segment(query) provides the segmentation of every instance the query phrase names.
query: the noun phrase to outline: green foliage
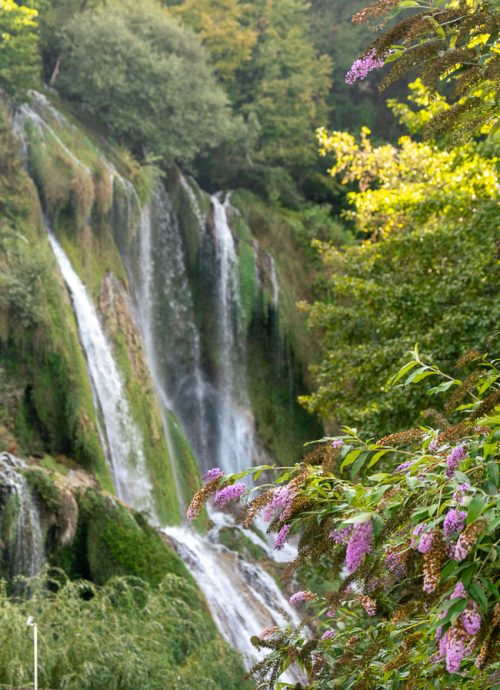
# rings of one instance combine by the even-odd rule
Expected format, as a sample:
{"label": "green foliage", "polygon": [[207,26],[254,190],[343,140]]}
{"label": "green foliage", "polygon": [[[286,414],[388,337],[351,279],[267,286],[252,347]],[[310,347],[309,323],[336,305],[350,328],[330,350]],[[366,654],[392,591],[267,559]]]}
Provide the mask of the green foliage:
{"label": "green foliage", "polygon": [[[310,629],[289,625],[253,642],[268,653],[266,659],[253,667],[259,688],[291,688],[295,686],[277,679],[295,660],[307,674],[307,687],[312,690],[342,688],[381,690],[458,687],[471,690],[494,687],[499,668],[500,600],[498,578],[500,507],[499,495],[500,375],[498,364],[473,351],[463,357],[464,377],[459,379],[445,374],[413,349],[411,358],[392,379],[392,385],[410,386],[428,378],[434,384],[428,394],[451,393],[438,425],[421,427],[388,436],[374,443],[346,426],[339,437],[322,439],[302,464],[281,470],[275,484],[255,487],[252,492],[269,497],[269,488],[278,491],[283,512],[275,511],[271,531],[286,527],[299,536],[298,557],[294,566],[307,566],[311,583],[314,571],[327,578],[320,591],[299,593],[298,600],[308,602]],[[256,515],[252,505],[264,506],[265,500],[248,506],[247,517]],[[264,467],[247,471],[258,479]]]}
{"label": "green foliage", "polygon": [[31,597],[25,601],[9,599],[3,586],[0,595],[0,682],[9,686],[32,683],[32,662],[33,646],[31,629],[26,627],[27,616],[32,614],[39,627],[39,682],[42,687],[71,690],[160,690],[166,687],[176,690],[242,690],[251,686],[243,679],[244,670],[238,657],[218,636],[192,584],[174,575],[167,575],[156,589],[136,578],[115,578],[102,588],[85,581],[69,582],[56,572],[49,577],[41,576],[30,581]]}
{"label": "green foliage", "polygon": [[173,573],[184,579],[190,579],[188,572],[180,559],[162,540],[158,532],[139,516],[133,517],[130,512],[110,497],[104,496],[94,491],[88,490],[80,499],[80,507],[83,524],[78,527],[85,532],[85,546],[91,579],[98,584],[103,584],[113,577],[121,575],[130,575],[141,578],[153,585],[158,585],[167,573]]}
{"label": "green foliage", "polygon": [[499,314],[495,293],[498,265],[495,259],[496,159],[482,155],[482,146],[470,144],[447,151],[404,137],[398,147],[389,146],[373,147],[365,130],[359,144],[348,133],[320,134],[324,151],[333,151],[337,159],[331,173],[343,172],[345,182],[358,182],[360,190],[348,194],[355,211],[348,214],[358,230],[370,239],[362,243],[342,249],[326,243],[319,246],[324,269],[322,295],[309,309],[310,324],[322,334],[323,350],[322,362],[313,369],[316,391],[304,400],[308,408],[336,421],[357,425],[379,435],[403,427],[412,422],[423,403],[421,394],[395,391],[386,396],[384,390],[388,372],[394,368],[403,351],[418,339],[437,362],[448,367],[469,347],[491,347],[489,339]]}
{"label": "green foliage", "polygon": [[206,56],[198,40],[190,30],[184,29],[163,9],[152,0],[139,3],[112,1],[92,12],[76,17],[66,27],[60,75],[56,83],[61,92],[107,125],[115,137],[139,154],[146,148],[149,153],[187,163],[202,149],[214,147],[221,143],[232,126],[226,98],[206,63]]}
{"label": "green foliage", "polygon": [[250,3],[245,3],[238,0],[195,0],[185,0],[179,4],[170,3],[172,13],[176,14],[199,34],[210,55],[217,74],[222,81],[229,83],[234,80],[236,72],[252,58],[252,51],[257,38],[257,32],[254,26],[249,25],[248,17],[253,11]]}
{"label": "green foliage", "polygon": [[27,89],[36,87],[39,83],[40,61],[38,51],[37,23],[38,11],[34,8],[32,3],[19,3],[12,0],[0,0],[0,86],[12,97],[21,99]]}
{"label": "green foliage", "polygon": [[331,63],[327,56],[319,56],[307,34],[307,5],[300,0],[286,0],[270,1],[266,0],[258,5],[257,24],[262,27],[255,49],[255,55],[249,74],[242,74],[242,108],[249,116],[257,118],[261,131],[260,146],[261,154],[268,165],[282,165],[289,170],[302,170],[314,161],[314,150],[312,146],[312,133],[325,114],[324,103],[330,84]]}

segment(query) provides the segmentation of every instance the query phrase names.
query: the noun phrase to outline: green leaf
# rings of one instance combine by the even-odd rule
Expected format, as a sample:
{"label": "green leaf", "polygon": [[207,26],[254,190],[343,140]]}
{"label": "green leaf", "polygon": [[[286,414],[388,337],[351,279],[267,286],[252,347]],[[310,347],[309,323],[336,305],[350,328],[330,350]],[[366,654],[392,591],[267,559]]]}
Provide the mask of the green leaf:
{"label": "green leaf", "polygon": [[352,517],[347,519],[342,522],[349,524],[359,524],[367,522],[373,518],[374,512],[364,512]]}
{"label": "green leaf", "polygon": [[376,453],[370,460],[367,466],[367,469],[371,467],[377,463],[383,456],[389,452],[390,452],[390,449],[385,449]]}
{"label": "green leaf", "polygon": [[500,476],[500,472],[499,467],[497,462],[493,461],[488,463],[487,468],[488,475],[497,488],[499,486]]}
{"label": "green leaf", "polygon": [[419,364],[419,363],[415,361],[411,361],[403,366],[391,379],[389,379],[388,385],[391,386],[395,385],[399,380]]}
{"label": "green leaf", "polygon": [[476,583],[472,583],[469,587],[468,590],[474,600],[480,605],[482,610],[486,613],[488,610],[488,600],[486,595],[483,589]]}
{"label": "green leaf", "polygon": [[348,453],[341,465],[341,470],[355,462],[355,461],[358,457],[363,451],[363,449],[354,449]]}
{"label": "green leaf", "polygon": [[367,476],[367,480],[378,482],[383,481],[389,477],[390,475],[386,473],[378,473],[371,475]]}
{"label": "green leaf", "polygon": [[467,524],[469,524],[476,520],[476,519],[482,512],[484,508],[486,501],[483,496],[475,496],[470,502],[468,507],[467,520]]}

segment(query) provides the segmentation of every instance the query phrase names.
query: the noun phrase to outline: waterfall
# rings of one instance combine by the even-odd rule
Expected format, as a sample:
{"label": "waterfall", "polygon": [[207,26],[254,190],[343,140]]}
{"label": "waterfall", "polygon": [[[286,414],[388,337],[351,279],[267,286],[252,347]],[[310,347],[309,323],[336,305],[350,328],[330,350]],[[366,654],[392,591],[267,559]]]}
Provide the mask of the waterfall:
{"label": "waterfall", "polygon": [[[44,543],[41,528],[41,515],[35,498],[22,472],[27,466],[24,462],[6,453],[1,453],[0,458],[0,486],[7,490],[8,497],[4,503],[4,509],[7,501],[15,499],[16,505],[12,512],[15,516],[15,523],[10,525],[8,530],[11,537],[8,544],[10,570],[12,578],[19,575],[28,576],[34,576],[40,571],[45,562]],[[5,516],[1,517],[5,520]]]}
{"label": "waterfall", "polygon": [[[267,627],[283,625],[284,619],[281,611],[285,610],[296,623],[300,622],[297,615],[290,606],[273,579],[263,568],[247,561],[238,554],[222,546],[219,542],[219,529],[229,523],[221,513],[211,513],[210,517],[215,523],[214,528],[203,538],[192,530],[185,527],[171,527],[163,530],[166,535],[172,539],[177,551],[196,580],[206,599],[213,619],[225,640],[243,654],[244,660],[248,668],[254,664],[257,658],[263,656],[252,645],[250,639]],[[289,672],[281,677],[281,680],[298,680],[294,672]]]}
{"label": "waterfall", "polygon": [[81,343],[87,359],[90,377],[99,409],[102,415],[105,434],[101,439],[104,449],[108,451],[108,458],[112,473],[115,487],[118,497],[135,508],[148,513],[155,519],[154,503],[151,483],[149,479],[142,447],[141,434],[131,417],[122,380],[112,353],[112,349],[105,334],[96,311],[81,280],[73,269],[69,260],[47,223],[48,237],[61,272],[71,296],[78,325]]}
{"label": "waterfall", "polygon": [[218,456],[216,464],[226,472],[238,472],[251,465],[255,457],[255,434],[253,417],[246,393],[246,379],[244,355],[244,336],[241,332],[238,263],[234,238],[228,222],[229,201],[222,203],[215,194],[212,199],[214,217],[214,234],[217,272],[216,295],[216,310],[218,329],[219,361],[218,402]]}
{"label": "waterfall", "polygon": [[270,279],[272,291],[272,304],[274,309],[277,310],[279,306],[279,283],[277,274],[276,265],[273,257],[269,252],[268,254],[270,265]]}
{"label": "waterfall", "polygon": [[201,364],[200,337],[195,323],[193,299],[187,273],[183,247],[183,241],[178,222],[165,188],[159,181],[155,187],[151,201],[142,211],[138,233],[138,245],[139,263],[136,280],[137,319],[142,331],[148,360],[158,395],[164,411],[171,410],[177,415],[197,458],[201,460],[207,456],[206,441],[208,435],[205,400],[205,385]]}
{"label": "waterfall", "polygon": [[[151,373],[164,415],[165,438],[173,461],[174,453],[169,428],[171,410],[177,415],[203,469],[218,465],[230,474],[251,465],[256,455],[254,422],[246,390],[245,334],[241,325],[238,261],[235,241],[228,222],[229,203],[212,196],[213,226],[210,233],[191,185],[181,177],[181,187],[188,199],[199,227],[201,241],[209,247],[210,262],[207,294],[202,296],[212,306],[210,365],[203,347],[195,300],[189,279],[183,233],[170,199],[162,183],[158,180],[149,203],[141,209],[132,185],[118,175],[111,164],[103,160],[109,169],[115,194],[115,181],[124,191],[123,203],[113,203],[110,219],[116,241],[133,285],[137,316]],[[297,617],[271,576],[262,568],[220,544],[220,529],[235,526],[231,516],[208,510],[213,527],[204,537],[186,526],[163,528],[193,575],[205,596],[214,620],[223,637],[244,654],[248,665],[252,664],[257,654],[249,639],[268,626],[282,623],[280,609],[284,609],[298,622]],[[135,508],[149,513],[156,522],[151,481],[148,476],[140,432],[131,416],[122,379],[97,313],[86,290],[57,239],[47,224],[49,240],[71,297],[100,419],[99,430],[102,444],[108,458],[118,496]],[[28,106],[23,106],[17,127],[21,129],[27,117],[43,132],[49,132],[53,140],[78,165],[88,171],[38,113]],[[261,547],[269,558],[273,556],[271,548],[255,532],[241,529],[243,534]],[[22,512],[24,522],[30,520],[35,531],[41,524],[34,507]],[[178,467],[172,462],[181,511],[184,507]],[[47,108],[45,101],[36,100],[34,108]],[[273,285],[274,303],[278,300],[277,280]],[[72,126],[63,119],[58,125]]]}

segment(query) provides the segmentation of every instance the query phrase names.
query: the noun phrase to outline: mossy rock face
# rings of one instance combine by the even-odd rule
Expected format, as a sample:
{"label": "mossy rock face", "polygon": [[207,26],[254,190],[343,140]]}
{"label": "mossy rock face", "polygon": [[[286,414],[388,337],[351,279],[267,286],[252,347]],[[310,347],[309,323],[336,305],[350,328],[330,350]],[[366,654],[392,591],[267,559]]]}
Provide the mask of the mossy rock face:
{"label": "mossy rock face", "polygon": [[99,441],[91,389],[85,360],[81,351],[75,319],[63,282],[60,278],[47,238],[37,192],[24,170],[18,153],[19,145],[12,137],[12,126],[5,108],[0,107],[0,122],[3,126],[0,137],[0,195],[3,204],[0,232],[0,270],[6,279],[0,294],[0,393],[7,402],[0,414],[0,444],[5,449],[26,454],[37,452],[61,453],[71,456],[81,464],[95,472],[105,486],[110,487],[109,475]]}
{"label": "mossy rock face", "polygon": [[219,532],[219,541],[227,548],[240,554],[246,559],[251,561],[268,560],[267,553],[263,548],[256,544],[239,529],[231,527],[223,527]]}
{"label": "mossy rock face", "polygon": [[152,528],[139,514],[135,515],[111,498],[88,489],[79,499],[81,521],[79,538],[80,544],[86,551],[90,579],[98,584],[102,584],[116,575],[130,575],[138,577],[154,585],[158,585],[169,572],[191,581],[192,579],[182,561],[165,543],[156,529]]}

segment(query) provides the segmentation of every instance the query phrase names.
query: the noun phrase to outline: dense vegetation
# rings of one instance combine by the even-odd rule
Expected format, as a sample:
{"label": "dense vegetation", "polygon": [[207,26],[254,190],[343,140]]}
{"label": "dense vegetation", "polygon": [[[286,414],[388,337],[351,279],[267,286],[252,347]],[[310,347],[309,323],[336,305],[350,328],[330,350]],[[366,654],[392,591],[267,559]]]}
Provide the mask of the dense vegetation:
{"label": "dense vegetation", "polygon": [[[253,640],[256,647],[269,651],[267,658],[253,668],[260,688],[293,687],[277,681],[282,672],[295,662],[307,672],[307,688],[397,689],[461,687],[468,690],[495,687],[499,669],[500,597],[498,586],[499,471],[498,467],[500,376],[496,363],[471,350],[458,365],[465,371],[461,379],[442,372],[415,349],[411,358],[393,378],[392,383],[407,386],[431,377],[436,385],[428,392],[449,391],[445,414],[436,413],[434,423],[387,436],[374,442],[355,430],[345,427],[341,436],[323,439],[302,463],[282,470],[275,484],[259,486],[243,511],[246,525],[261,511],[276,534],[276,549],[297,532],[300,536],[297,560],[288,567],[289,573],[309,563],[316,577],[311,581],[322,586],[315,591],[301,590],[292,595],[290,603],[307,606],[309,627],[268,628]],[[228,477],[215,477],[193,500],[192,510],[212,493],[234,500],[246,490],[240,475]],[[266,467],[248,470],[258,477]]]}
{"label": "dense vegetation", "polygon": [[137,577],[113,578],[103,587],[97,587],[87,581],[69,581],[58,571],[42,575],[28,582],[31,593],[29,600],[22,602],[9,599],[4,586],[0,593],[0,683],[10,686],[31,683],[33,646],[31,629],[26,627],[27,616],[35,616],[38,624],[40,657],[39,680],[42,687],[81,690],[159,690],[166,687],[178,690],[198,690],[200,686],[212,690],[239,690],[248,686],[241,678],[242,671],[236,654],[227,649],[216,635],[213,625],[204,613],[193,586],[175,575],[168,575],[156,589]]}
{"label": "dense vegetation", "polygon": [[[321,416],[328,434],[301,463],[284,468],[274,484],[259,485],[246,511],[247,525],[262,508],[280,548],[292,534],[299,538],[297,574],[308,586],[294,595],[310,626],[266,630],[253,643],[270,654],[254,670],[259,688],[280,688],[279,674],[295,662],[307,673],[307,690],[338,688],[360,690],[462,687],[466,690],[494,687],[498,679],[499,609],[498,572],[499,407],[498,332],[498,7],[485,0],[375,0],[366,8],[364,2],[281,0],[143,0],[0,0],[0,373],[2,450],[63,455],[63,472],[82,465],[110,490],[111,482],[97,438],[97,422],[73,313],[56,280],[34,182],[42,204],[96,301],[109,271],[126,285],[127,279],[113,222],[112,191],[95,139],[114,147],[113,159],[146,200],[156,176],[171,175],[173,162],[196,174],[207,188],[238,187],[233,204],[242,212],[234,227],[241,253],[242,313],[251,338],[267,319],[269,339],[250,343],[248,361],[257,371],[248,388],[263,440],[284,465],[305,428],[315,431],[315,423],[287,404],[291,381],[272,362],[295,349],[311,366],[312,393],[301,398],[304,408]],[[79,495],[73,546],[61,548],[57,540],[62,510],[58,504],[44,516],[51,561],[66,574],[44,575],[21,589],[31,597],[0,596],[0,683],[28,683],[31,644],[23,622],[35,611],[42,631],[41,683],[53,688],[244,688],[241,663],[223,645],[182,563],[143,518],[92,490]],[[127,384],[133,411],[149,444],[148,459],[164,506],[177,504],[157,407],[150,398],[145,364],[126,350],[133,335],[120,323],[108,326]],[[252,241],[262,233],[278,262],[294,274],[283,301],[302,296],[311,331],[294,322],[290,349],[271,355],[277,318],[270,303],[252,311],[257,276]],[[57,92],[48,92],[95,132],[88,140],[82,126],[58,126],[42,136],[28,126],[25,143],[32,179],[25,172],[11,130],[11,112],[45,82]],[[248,487],[218,470],[195,497],[189,513],[195,515],[204,499],[218,491],[219,502],[240,497]],[[186,449],[183,481],[191,491],[198,482],[194,459],[181,433],[172,442]],[[30,479],[40,500],[58,497],[43,475]],[[392,118],[377,92],[390,88]],[[411,346],[412,360],[387,382]],[[400,97],[414,75],[409,105]],[[433,376],[433,389],[412,385]],[[261,482],[261,467],[247,472]]]}

